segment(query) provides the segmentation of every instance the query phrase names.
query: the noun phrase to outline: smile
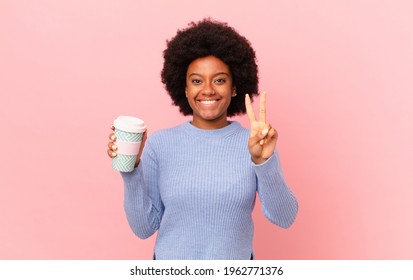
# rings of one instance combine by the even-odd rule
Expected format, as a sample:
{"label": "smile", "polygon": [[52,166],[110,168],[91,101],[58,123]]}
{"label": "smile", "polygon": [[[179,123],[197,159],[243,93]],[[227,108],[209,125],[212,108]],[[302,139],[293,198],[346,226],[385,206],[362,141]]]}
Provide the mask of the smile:
{"label": "smile", "polygon": [[198,102],[199,102],[206,105],[211,105],[218,101],[219,100],[198,100]]}

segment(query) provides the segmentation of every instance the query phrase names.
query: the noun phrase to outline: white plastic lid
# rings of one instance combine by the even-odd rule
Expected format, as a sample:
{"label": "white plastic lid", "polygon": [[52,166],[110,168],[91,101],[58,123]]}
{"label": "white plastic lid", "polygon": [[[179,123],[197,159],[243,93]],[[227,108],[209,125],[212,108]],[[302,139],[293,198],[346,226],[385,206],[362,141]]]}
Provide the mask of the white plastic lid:
{"label": "white plastic lid", "polygon": [[119,130],[126,131],[124,132],[138,133],[142,133],[146,130],[146,126],[143,120],[140,119],[135,117],[129,116],[119,116],[114,122],[114,127]]}

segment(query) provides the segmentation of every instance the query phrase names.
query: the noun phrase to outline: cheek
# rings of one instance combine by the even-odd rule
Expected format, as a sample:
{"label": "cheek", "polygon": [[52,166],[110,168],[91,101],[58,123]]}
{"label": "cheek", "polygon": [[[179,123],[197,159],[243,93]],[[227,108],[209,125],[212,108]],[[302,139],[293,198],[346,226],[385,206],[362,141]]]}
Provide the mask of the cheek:
{"label": "cheek", "polygon": [[188,103],[191,108],[194,109],[195,103],[194,97],[190,94],[189,93],[186,97]]}
{"label": "cheek", "polygon": [[188,85],[185,88],[185,94],[187,98],[190,98],[192,95],[192,98],[195,94],[197,89],[194,86]]}

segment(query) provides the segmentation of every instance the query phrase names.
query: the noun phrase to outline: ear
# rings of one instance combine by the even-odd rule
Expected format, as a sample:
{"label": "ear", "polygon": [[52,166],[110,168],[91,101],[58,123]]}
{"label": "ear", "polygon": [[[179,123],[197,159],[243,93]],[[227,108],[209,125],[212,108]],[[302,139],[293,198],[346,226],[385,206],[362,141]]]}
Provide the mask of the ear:
{"label": "ear", "polygon": [[236,91],[236,87],[234,86],[233,85],[232,92],[231,96],[234,97],[237,95]]}

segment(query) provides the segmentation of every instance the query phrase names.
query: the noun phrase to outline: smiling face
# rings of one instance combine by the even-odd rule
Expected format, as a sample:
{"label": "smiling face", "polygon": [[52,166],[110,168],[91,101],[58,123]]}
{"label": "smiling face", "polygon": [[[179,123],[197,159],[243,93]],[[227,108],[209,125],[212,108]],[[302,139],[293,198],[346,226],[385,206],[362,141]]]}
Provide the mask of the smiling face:
{"label": "smiling face", "polygon": [[193,119],[192,124],[197,127],[203,129],[216,129],[224,127],[228,125],[227,116],[227,110],[232,97],[236,95],[232,80],[232,76],[229,67],[221,60],[213,56],[209,56],[193,60],[187,69],[186,82],[186,94],[189,104],[193,111]]}

